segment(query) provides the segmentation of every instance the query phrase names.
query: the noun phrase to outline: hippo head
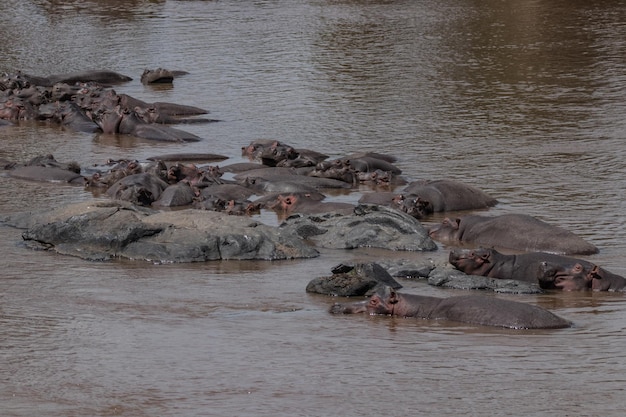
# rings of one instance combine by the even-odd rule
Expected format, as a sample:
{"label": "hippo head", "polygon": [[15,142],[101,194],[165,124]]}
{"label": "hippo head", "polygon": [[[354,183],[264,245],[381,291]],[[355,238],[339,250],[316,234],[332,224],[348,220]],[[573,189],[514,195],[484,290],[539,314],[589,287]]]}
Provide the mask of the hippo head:
{"label": "hippo head", "polygon": [[449,218],[445,218],[441,224],[431,227],[428,232],[430,237],[436,240],[444,242],[452,242],[458,240],[459,233],[460,227],[461,219],[457,218],[453,220]]}
{"label": "hippo head", "polygon": [[346,314],[367,313],[371,315],[393,315],[395,304],[397,304],[399,300],[397,292],[389,286],[381,286],[368,300],[349,304],[344,304],[336,303],[331,307],[330,312],[334,314]]}
{"label": "hippo head", "polygon": [[479,274],[480,270],[488,266],[491,262],[492,250],[484,248],[478,248],[476,249],[455,249],[450,251],[449,258],[449,262],[457,269],[468,274]]}
{"label": "hippo head", "polygon": [[273,210],[281,212],[290,213],[293,209],[294,205],[298,202],[299,198],[295,195],[291,194],[286,196],[282,195],[278,195],[275,202],[268,204],[268,207]]}
{"label": "hippo head", "polygon": [[391,204],[395,208],[408,214],[416,219],[420,219],[433,212],[433,207],[431,203],[422,199],[418,196],[398,194],[392,198]]}
{"label": "hippo head", "polygon": [[562,265],[554,262],[543,261],[539,264],[537,277],[540,288],[545,289],[558,289],[566,291],[578,291],[590,288],[592,284],[592,280],[599,276],[597,272],[598,267],[594,265],[590,268],[584,266],[580,263],[576,263],[571,266]]}

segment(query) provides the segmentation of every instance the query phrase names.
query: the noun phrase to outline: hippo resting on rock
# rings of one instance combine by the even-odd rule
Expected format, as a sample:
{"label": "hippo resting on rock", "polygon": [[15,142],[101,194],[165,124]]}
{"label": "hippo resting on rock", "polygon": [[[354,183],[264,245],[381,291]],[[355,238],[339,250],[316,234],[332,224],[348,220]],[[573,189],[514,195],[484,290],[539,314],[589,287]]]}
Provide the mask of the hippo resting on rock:
{"label": "hippo resting on rock", "polygon": [[541,288],[546,289],[579,290],[588,289],[605,290],[620,290],[626,286],[626,279],[608,271],[588,261],[549,253],[537,252],[509,255],[502,254],[494,249],[479,248],[477,249],[455,249],[450,252],[449,261],[455,268],[467,274],[503,279],[510,279],[534,283],[538,283]]}
{"label": "hippo resting on rock", "polygon": [[331,307],[330,312],[347,314],[352,313],[367,313],[371,315],[381,314],[386,315],[461,322],[473,324],[520,329],[553,329],[570,327],[571,323],[538,306],[491,297],[471,295],[445,298],[398,293],[390,287],[386,286],[380,289],[368,300],[344,305],[337,303]]}
{"label": "hippo resting on rock", "polygon": [[586,255],[598,253],[598,248],[571,232],[556,226],[551,225],[528,215],[520,214],[507,214],[499,216],[491,217],[476,215],[468,215],[452,220],[447,218],[439,225],[432,227],[429,231],[430,237],[445,244],[457,244],[461,242],[493,247],[498,247],[524,251],[541,251],[564,255],[573,254]]}

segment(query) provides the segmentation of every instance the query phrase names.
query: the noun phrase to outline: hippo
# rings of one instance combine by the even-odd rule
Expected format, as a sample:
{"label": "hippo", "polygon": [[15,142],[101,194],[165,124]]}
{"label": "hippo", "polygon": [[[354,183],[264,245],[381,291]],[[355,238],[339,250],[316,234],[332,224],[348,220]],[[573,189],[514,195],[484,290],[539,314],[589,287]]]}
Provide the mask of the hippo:
{"label": "hippo", "polygon": [[184,142],[201,141],[200,137],[194,134],[177,129],[168,126],[146,122],[139,117],[135,111],[130,111],[126,110],[122,112],[122,116],[118,126],[118,133],[132,135],[140,138],[161,141]]}
{"label": "hippo", "polygon": [[23,166],[12,169],[9,173],[11,177],[36,181],[66,183],[76,185],[83,185],[85,180],[83,176],[78,173],[63,168],[48,166],[40,166],[32,165],[30,166]]}
{"label": "hippo", "polygon": [[142,165],[136,160],[123,160],[119,161],[108,161],[107,166],[109,167],[107,171],[101,171],[99,170],[86,180],[85,185],[86,188],[108,188],[118,181],[125,177],[130,175],[142,173],[143,169]]}
{"label": "hippo", "polygon": [[386,187],[403,185],[407,183],[407,182],[404,178],[396,176],[391,172],[378,169],[373,171],[367,172],[357,172],[357,178],[359,183],[371,185],[377,187]]}
{"label": "hippo", "polygon": [[326,202],[320,201],[319,193],[314,192],[310,193],[300,193],[278,194],[273,201],[268,201],[264,199],[265,207],[273,210],[279,214],[279,218],[283,219],[294,213],[307,214],[318,214],[332,212],[338,212],[344,214],[352,214],[355,208],[354,204],[339,202]]}
{"label": "hippo", "polygon": [[46,155],[41,155],[31,158],[25,165],[29,166],[52,167],[59,168],[73,172],[79,174],[81,173],[81,167],[77,162],[73,161],[66,163],[57,161],[52,154],[44,154]]}
{"label": "hippo", "polygon": [[88,71],[64,74],[57,74],[46,77],[41,77],[24,74],[20,75],[31,84],[48,87],[58,83],[74,84],[78,82],[82,83],[91,82],[96,82],[102,84],[117,84],[125,82],[132,81],[132,78],[116,72],[107,70],[92,70]]}
{"label": "hippo", "polygon": [[33,105],[26,100],[16,97],[9,97],[0,102],[0,118],[11,121],[26,120],[36,120],[40,118],[38,107]]}
{"label": "hippo", "polygon": [[357,172],[370,172],[378,170],[389,172],[394,175],[398,175],[402,173],[401,169],[400,169],[387,160],[368,155],[366,155],[350,158],[341,158],[329,161],[323,161],[316,166],[320,170],[325,170],[331,167],[341,168],[342,167],[349,167]]}
{"label": "hippo", "polygon": [[48,118],[65,127],[77,132],[92,133],[100,132],[101,130],[100,126],[85,114],[85,113],[76,103],[68,101],[45,104],[39,107],[40,114],[47,114]]}
{"label": "hippo", "polygon": [[411,182],[404,188],[402,192],[407,195],[414,196],[421,200],[430,203],[433,212],[440,212],[466,210],[478,209],[491,207],[497,204],[497,200],[479,189],[457,181],[446,179],[439,180],[422,180]]}
{"label": "hippo", "polygon": [[307,149],[297,149],[289,145],[276,140],[268,140],[260,139],[252,141],[248,146],[242,148],[242,155],[248,158],[252,161],[259,161],[266,166],[295,167],[312,167],[329,157],[319,152]]}
{"label": "hippo", "polygon": [[612,273],[600,267],[596,266],[590,273],[591,281],[591,289],[595,291],[626,291],[626,279],[622,276]]}
{"label": "hippo", "polygon": [[179,183],[170,185],[164,189],[157,200],[152,203],[152,207],[175,207],[191,205],[195,196],[194,192],[188,184],[184,182],[179,182]]}
{"label": "hippo", "polygon": [[121,179],[111,186],[106,192],[107,196],[119,200],[125,200],[138,205],[149,206],[160,197],[161,193],[168,187],[167,183],[154,175],[146,173],[139,173],[126,176]]}
{"label": "hippo", "polygon": [[[539,268],[543,262],[548,262],[552,265],[558,265],[563,268],[569,269],[578,265],[590,272],[595,266],[590,262],[584,260],[551,253],[539,252],[506,255],[492,248],[477,248],[475,249],[453,249],[449,255],[449,262],[457,269],[469,275],[475,275],[493,278],[506,279],[537,283],[541,276]],[[544,284],[541,288],[555,288]]]}
{"label": "hippo", "polygon": [[501,327],[515,329],[553,329],[566,328],[572,326],[570,322],[541,307],[524,303],[491,297],[476,295],[455,296],[446,298],[400,293],[388,286],[383,286],[366,301],[347,304],[334,303],[329,312],[335,314],[367,313],[371,315],[385,315],[460,322],[478,325]]}
{"label": "hippo", "polygon": [[164,69],[160,67],[156,69],[145,69],[142,74],[140,79],[143,84],[166,83],[170,83],[174,80],[172,79],[189,74],[189,72],[181,70],[172,70]]}
{"label": "hippo", "polygon": [[0,77],[0,119],[13,121],[28,120],[45,120],[57,123],[79,132],[93,133],[101,131],[106,134],[127,134],[147,139],[166,141],[198,141],[202,139],[196,135],[166,126],[166,124],[207,122],[217,121],[212,119],[184,118],[208,113],[208,111],[197,107],[163,102],[148,103],[124,94],[118,95],[113,89],[102,84],[129,81],[131,78],[109,71],[87,71],[89,72],[39,77],[19,73]]}
{"label": "hippo", "polygon": [[35,181],[66,183],[74,185],[84,185],[85,177],[81,175],[81,166],[76,162],[63,163],[56,160],[52,154],[36,156],[23,165],[18,165],[14,163],[9,163],[4,165],[5,169],[9,169],[8,175],[14,178],[25,179]]}
{"label": "hippo", "polygon": [[145,121],[146,123],[169,124],[189,124],[210,123],[221,121],[217,119],[201,118],[194,117],[190,118],[179,116],[173,116],[166,113],[160,112],[156,109],[151,107],[149,108],[143,108],[136,106],[133,110],[137,113],[138,117]]}
{"label": "hippo", "polygon": [[390,172],[395,175],[398,175],[402,173],[401,169],[389,162],[385,160],[370,156],[361,156],[363,157],[349,159],[347,160],[352,167],[357,171],[362,172],[370,172],[379,170],[382,171]]}
{"label": "hippo", "polygon": [[373,204],[387,206],[408,214],[417,219],[421,219],[433,212],[432,205],[428,202],[421,199],[417,196],[394,193],[395,192],[376,192],[372,193],[366,193],[357,201],[360,203]]}
{"label": "hippo", "polygon": [[255,194],[254,191],[246,187],[236,184],[213,184],[203,188],[200,193],[199,197],[204,199],[212,197],[217,197],[226,201],[233,200],[244,200]]}
{"label": "hippo", "polygon": [[325,169],[320,169],[318,165],[315,169],[308,174],[309,176],[323,178],[329,178],[339,180],[347,183],[352,185],[356,185],[358,181],[357,172],[349,166],[330,166]]}
{"label": "hippo", "polygon": [[315,192],[317,189],[313,186],[295,181],[290,181],[288,177],[285,181],[272,181],[261,178],[253,178],[241,183],[241,185],[261,194],[270,193],[308,192]]}
{"label": "hippo", "polygon": [[263,165],[274,166],[283,161],[296,159],[298,157],[298,153],[294,148],[289,145],[282,143],[278,141],[274,141],[270,146],[267,146],[260,149],[259,157]]}
{"label": "hippo", "polygon": [[170,116],[190,116],[208,114],[207,110],[193,106],[164,102],[158,102],[148,103],[133,97],[126,94],[119,94],[119,101],[121,106],[126,109],[135,110],[137,107],[141,109],[153,109],[158,112]]}
{"label": "hippo", "polygon": [[307,149],[296,149],[297,156],[292,159],[284,159],[276,163],[276,166],[281,167],[314,167],[320,162],[328,158],[328,156],[319,152]]}
{"label": "hippo", "polygon": [[165,83],[172,83],[174,79],[174,72],[161,68],[154,69],[156,70],[145,69],[140,78],[142,84]]}
{"label": "hippo", "polygon": [[164,154],[156,156],[152,156],[145,159],[152,161],[156,161],[158,160],[168,162],[217,162],[222,161],[228,159],[228,157],[223,155],[208,153],[174,153],[170,154]]}
{"label": "hippo", "polygon": [[397,158],[393,155],[380,153],[371,151],[362,151],[364,152],[359,152],[347,155],[346,158],[351,159],[355,159],[363,157],[368,157],[377,159],[385,161],[389,163],[393,163],[397,162]]}
{"label": "hippo", "polygon": [[596,291],[626,291],[626,278],[608,271],[596,265],[585,262],[578,262],[572,265],[566,265],[549,260],[546,260],[539,263],[537,274],[540,287],[545,288],[554,288],[569,291],[591,290]]}
{"label": "hippo", "polygon": [[257,203],[248,201],[244,201],[229,200],[225,205],[224,212],[230,215],[245,215],[249,216],[260,213],[261,205]]}
{"label": "hippo", "polygon": [[598,248],[571,232],[556,226],[551,225],[529,215],[521,214],[506,214],[493,217],[477,215],[468,215],[452,220],[448,218],[444,219],[442,223],[429,229],[429,234],[431,238],[446,244],[458,245],[464,243],[505,248],[524,251],[540,251],[566,255],[588,255],[598,253]]}
{"label": "hippo", "polygon": [[[298,175],[299,172],[306,172],[308,168],[303,168],[302,171],[292,168],[271,167],[246,171],[236,174],[233,178],[242,185],[260,189],[266,192],[275,192],[302,191],[307,187],[317,189],[347,189],[352,188],[352,185],[342,181],[330,178],[313,177],[306,175]],[[302,187],[299,189],[292,189],[286,190],[279,184],[286,183],[295,188]]]}
{"label": "hippo", "polygon": [[239,163],[234,163],[221,166],[220,169],[225,172],[236,174],[242,173],[248,171],[259,169],[263,169],[267,167],[259,163],[253,162],[241,162]]}

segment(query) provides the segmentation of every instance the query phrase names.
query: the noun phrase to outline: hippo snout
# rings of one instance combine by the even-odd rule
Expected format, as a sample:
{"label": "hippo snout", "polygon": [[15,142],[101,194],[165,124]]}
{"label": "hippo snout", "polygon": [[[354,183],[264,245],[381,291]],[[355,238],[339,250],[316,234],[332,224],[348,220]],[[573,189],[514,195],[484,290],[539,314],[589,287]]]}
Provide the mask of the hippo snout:
{"label": "hippo snout", "polygon": [[367,312],[367,301],[362,302],[358,302],[349,304],[345,304],[335,303],[330,309],[330,313],[335,314],[353,314]]}
{"label": "hippo snout", "polygon": [[330,313],[335,314],[343,314],[344,306],[339,303],[336,303],[332,305],[329,311]]}

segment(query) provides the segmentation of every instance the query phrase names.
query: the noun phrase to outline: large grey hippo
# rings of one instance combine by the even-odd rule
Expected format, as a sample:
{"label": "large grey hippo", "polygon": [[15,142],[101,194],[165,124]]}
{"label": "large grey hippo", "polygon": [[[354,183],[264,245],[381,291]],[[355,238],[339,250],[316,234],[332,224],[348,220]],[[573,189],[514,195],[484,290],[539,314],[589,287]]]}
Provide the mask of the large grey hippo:
{"label": "large grey hippo", "polygon": [[384,286],[371,296],[369,300],[348,304],[335,303],[329,311],[334,314],[367,313],[373,316],[377,314],[438,320],[444,320],[461,322],[480,325],[503,327],[515,329],[553,329],[570,327],[571,323],[540,307],[524,303],[490,297],[476,295],[458,296],[443,298],[400,293],[388,286]]}
{"label": "large grey hippo", "polygon": [[[581,259],[543,252],[534,252],[519,254],[503,254],[492,248],[460,249],[450,250],[449,262],[457,269],[469,275],[475,275],[503,279],[508,279],[536,283],[543,274],[539,268],[544,261],[554,265],[559,265],[564,268],[571,268],[578,264],[590,271],[594,265],[590,262]],[[548,287],[544,284],[543,288],[555,288],[552,286]]]}
{"label": "large grey hippo", "polygon": [[524,251],[541,251],[564,255],[573,254],[587,255],[598,253],[598,248],[568,230],[549,224],[529,215],[521,214],[507,214],[493,217],[477,215],[467,215],[452,220],[447,218],[440,224],[429,229],[429,234],[433,239],[446,244],[457,245],[462,242],[485,246],[505,248]]}

